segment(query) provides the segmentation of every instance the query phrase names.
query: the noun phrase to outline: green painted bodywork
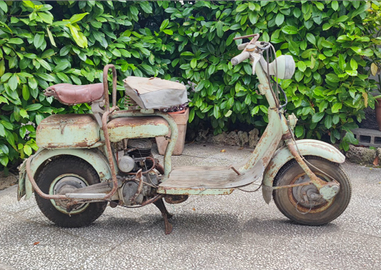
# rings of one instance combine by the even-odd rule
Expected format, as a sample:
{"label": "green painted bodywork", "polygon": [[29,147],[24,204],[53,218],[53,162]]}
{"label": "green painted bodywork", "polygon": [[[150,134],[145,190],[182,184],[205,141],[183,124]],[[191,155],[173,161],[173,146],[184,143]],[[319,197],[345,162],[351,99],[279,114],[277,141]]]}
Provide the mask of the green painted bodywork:
{"label": "green painted bodywork", "polygon": [[70,114],[66,115],[52,115],[41,121],[36,131],[36,142],[39,148],[45,148],[49,149],[58,148],[95,148],[101,145],[100,128],[93,116],[89,114],[78,115],[74,114]]}
{"label": "green painted bodywork", "polygon": [[[97,172],[99,176],[101,181],[105,181],[111,179],[111,171],[107,159],[100,150],[96,149],[57,149],[51,150],[47,149],[43,149],[38,151],[34,156],[31,162],[31,168],[33,175],[39,170],[40,166],[44,164],[47,160],[57,157],[62,156],[74,156],[82,159],[90,164]],[[28,177],[25,172],[25,161],[20,168],[20,173],[18,189],[18,197],[19,201],[25,194],[27,199],[33,194],[33,189]]]}
{"label": "green painted bodywork", "polygon": [[[247,172],[251,172],[253,177],[245,179],[245,182],[240,181],[239,177],[236,181],[240,182],[240,186],[244,186],[249,184],[256,180],[261,181],[263,172],[271,160],[284,133],[288,132],[287,122],[283,114],[279,112],[277,102],[268,84],[266,75],[263,70],[259,62],[256,67],[257,76],[261,84],[258,87],[262,95],[265,95],[268,101],[269,105],[268,115],[269,123],[265,131],[253,152],[244,165],[239,166],[235,166],[240,174],[243,175]],[[229,188],[202,188],[198,187],[188,188],[181,188],[171,187],[166,188],[166,180],[170,177],[166,174],[157,192],[162,194],[185,195],[226,195],[231,193],[235,189]],[[171,152],[165,154],[166,160],[170,160],[170,156]],[[209,170],[213,170],[213,166],[207,169]],[[166,162],[164,166],[168,166]]]}
{"label": "green painted bodywork", "polygon": [[236,188],[224,189],[214,188],[210,188],[206,189],[206,188],[193,189],[189,189],[185,190],[177,188],[174,188],[170,190],[166,189],[165,192],[159,188],[158,191],[159,194],[179,195],[230,195],[235,189]]}
{"label": "green painted bodywork", "polygon": [[112,120],[107,124],[109,136],[111,142],[118,142],[124,139],[143,138],[152,138],[160,136],[166,136],[169,132],[169,128],[167,122],[163,119],[159,117],[146,117],[133,117],[117,118]]}

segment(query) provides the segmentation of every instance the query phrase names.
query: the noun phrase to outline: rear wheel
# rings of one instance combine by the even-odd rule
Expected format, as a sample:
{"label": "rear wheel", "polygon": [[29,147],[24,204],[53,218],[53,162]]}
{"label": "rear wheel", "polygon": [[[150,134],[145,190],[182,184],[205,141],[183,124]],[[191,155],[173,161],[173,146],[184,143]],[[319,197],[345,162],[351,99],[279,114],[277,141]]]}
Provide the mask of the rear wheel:
{"label": "rear wheel", "polygon": [[[60,157],[47,164],[40,172],[36,179],[37,184],[43,192],[51,195],[58,194],[63,194],[71,192],[76,189],[95,184],[100,183],[99,176],[92,166],[83,160],[75,157]],[[107,202],[88,203],[76,204],[69,214],[66,209],[67,203],[69,201],[59,200],[48,200],[41,198],[36,192],[36,200],[39,208],[46,217],[57,225],[63,227],[77,227],[88,226],[100,216],[104,212]]]}
{"label": "rear wheel", "polygon": [[[325,181],[331,181],[331,179],[315,168],[317,168],[331,176],[340,183],[340,189],[337,195],[328,200],[321,198],[319,191],[314,185],[301,186],[290,188],[277,189],[273,191],[273,197],[276,205],[281,212],[287,217],[293,221],[301,224],[310,225],[320,225],[327,224],[341,215],[348,205],[351,197],[351,186],[349,180],[340,165],[326,160],[314,157],[309,157],[306,159],[316,167],[309,167],[317,176]],[[280,186],[298,184],[311,181],[297,162],[293,160],[283,167],[279,172],[274,181],[274,186]]]}

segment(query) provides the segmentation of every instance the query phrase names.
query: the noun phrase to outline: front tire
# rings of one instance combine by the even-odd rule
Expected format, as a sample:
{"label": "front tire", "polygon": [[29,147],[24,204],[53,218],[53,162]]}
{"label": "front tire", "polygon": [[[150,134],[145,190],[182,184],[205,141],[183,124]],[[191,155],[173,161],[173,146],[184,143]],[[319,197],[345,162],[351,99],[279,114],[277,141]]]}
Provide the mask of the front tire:
{"label": "front tire", "polygon": [[[306,159],[316,167],[310,166],[310,168],[317,176],[325,181],[331,181],[328,177],[318,170],[319,169],[331,176],[340,183],[340,189],[337,195],[330,200],[326,200],[322,198],[318,198],[319,192],[314,185],[302,186],[290,188],[277,189],[273,191],[273,198],[278,209],[287,217],[291,220],[297,223],[307,225],[323,225],[328,223],[340,216],[348,206],[351,196],[351,183],[339,164],[315,157],[309,157]],[[280,170],[274,181],[274,186],[280,186],[296,184],[311,181],[305,173],[298,163],[293,159]]]}
{"label": "front tire", "polygon": [[[68,156],[55,159],[48,163],[41,171],[36,178],[36,183],[44,193],[52,195],[55,194],[63,194],[74,190],[75,189],[95,184],[100,183],[99,176],[93,167],[83,160],[76,157],[71,157]],[[81,227],[90,225],[93,222],[103,213],[107,205],[107,202],[87,203],[77,204],[69,214],[66,210],[66,202],[62,200],[48,200],[41,197],[36,193],[36,198],[37,204],[42,213],[50,220],[60,227]]]}

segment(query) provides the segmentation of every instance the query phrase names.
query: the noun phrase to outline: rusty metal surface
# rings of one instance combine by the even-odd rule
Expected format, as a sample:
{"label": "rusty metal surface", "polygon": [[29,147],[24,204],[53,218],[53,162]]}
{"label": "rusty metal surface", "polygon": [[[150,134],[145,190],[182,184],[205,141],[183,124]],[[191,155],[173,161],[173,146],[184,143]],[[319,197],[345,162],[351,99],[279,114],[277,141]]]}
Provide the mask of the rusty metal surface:
{"label": "rusty metal surface", "polygon": [[157,201],[163,197],[163,195],[159,194],[161,195],[157,195],[150,199],[145,201],[140,205],[143,206],[153,203]]}
{"label": "rusty metal surface", "polygon": [[298,184],[283,185],[281,186],[275,186],[272,188],[273,190],[278,189],[290,188],[302,186],[306,186],[312,184],[311,180],[310,182],[306,182]]}
{"label": "rusty metal surface", "polygon": [[258,39],[259,38],[259,34],[255,33],[257,34],[253,34],[242,36],[236,37],[232,39],[234,40],[243,39],[251,37],[253,37],[253,38],[250,43],[254,44]]}
{"label": "rusty metal surface", "polygon": [[34,156],[33,155],[29,157],[26,162],[26,170],[29,180],[32,185],[35,192],[38,193],[39,196],[45,199],[66,199],[66,196],[64,195],[52,195],[46,194],[40,189],[36,183],[32,174],[30,163]]}
{"label": "rusty metal surface", "polygon": [[152,138],[158,136],[162,136],[166,135],[169,131],[169,126],[167,122],[163,118],[159,117],[127,117],[123,118],[116,118],[111,120],[107,125],[108,130],[110,139],[112,142],[116,142],[120,141],[124,139],[141,138]]}
{"label": "rusty metal surface", "polygon": [[36,130],[36,143],[41,148],[94,148],[102,145],[100,138],[100,128],[93,116],[89,114],[81,115],[70,114],[66,115],[52,115],[44,119],[38,126]]}
{"label": "rusty metal surface", "polygon": [[112,104],[114,108],[116,105],[116,91],[117,79],[117,75],[116,70],[114,65],[110,64],[109,64],[105,66],[103,70],[103,81],[104,95],[106,111],[109,111],[109,100],[108,83],[108,79],[107,77],[109,68],[110,69],[112,69],[113,82],[112,101],[113,102]]}
{"label": "rusty metal surface", "polygon": [[[113,185],[111,191],[104,196],[103,200],[108,200],[116,193],[118,186],[116,175],[116,169],[114,157],[112,151],[107,128],[107,122],[109,114],[118,109],[117,107],[113,107],[104,113],[102,117],[102,126],[103,134],[106,144],[106,151],[110,169],[112,180]],[[32,172],[31,165],[31,161],[34,156],[31,156],[26,163],[26,170],[28,177],[29,181],[31,184],[35,192],[44,199],[71,200],[72,202],[67,205],[73,204],[72,205],[76,204],[76,201],[73,202],[74,198],[68,198],[67,196],[63,195],[56,195],[44,194],[38,186],[34,179],[34,176]],[[92,200],[87,195],[82,198],[86,200]],[[93,198],[99,200],[98,196]],[[82,199],[80,198],[75,198],[76,199]]]}
{"label": "rusty metal surface", "polygon": [[[315,140],[306,139],[304,140],[296,140],[297,148],[303,156],[316,156],[321,157],[335,163],[343,163],[345,160],[345,156],[337,149],[333,146],[327,143],[321,141]],[[263,185],[262,192],[266,202],[271,202],[271,197],[273,182],[279,170],[289,161],[295,157],[291,153],[287,147],[283,147],[276,151],[271,161],[267,167],[264,174],[263,181]]]}
{"label": "rusty metal surface", "polygon": [[[113,186],[110,192],[105,195],[103,199],[107,200],[113,196],[116,192],[118,186],[115,169],[115,163],[112,152],[110,143],[106,123],[107,125],[108,116],[111,112],[117,109],[116,107],[112,107],[110,110],[105,112],[102,117],[102,123],[103,135],[105,139],[106,145],[106,151],[108,160],[111,171],[112,180]],[[73,198],[69,198],[64,195],[55,195],[45,194],[38,186],[34,179],[33,173],[32,172],[30,163],[34,156],[31,156],[26,163],[26,170],[28,177],[29,181],[31,184],[35,192],[41,197],[45,199],[54,199],[61,200],[59,199],[73,200]],[[82,199],[91,199],[87,196]],[[98,197],[94,197],[94,199],[99,199]],[[71,204],[75,204],[74,200]],[[79,197],[75,199],[80,199]]]}
{"label": "rusty metal surface", "polygon": [[[306,206],[302,203],[301,204],[301,199],[298,200],[293,192],[294,192],[293,188],[289,188],[287,191],[287,198],[288,196],[290,202],[302,213],[309,213],[311,214],[323,212],[331,206],[334,200],[333,198],[329,200],[322,200],[322,202],[315,206],[311,207],[310,205]],[[292,187],[296,185],[292,183],[294,183],[303,176],[305,175],[305,173],[301,173],[303,174],[298,175],[290,182]],[[304,185],[305,186],[309,186],[311,184],[315,184],[311,181],[307,181],[308,185]],[[299,185],[299,186],[303,186],[303,185]]]}
{"label": "rusty metal surface", "polygon": [[116,107],[112,107],[112,108],[104,113],[102,117],[102,125],[103,135],[105,140],[107,159],[108,157],[109,164],[111,171],[112,181],[113,185],[112,190],[104,197],[104,201],[109,199],[116,193],[118,186],[117,178],[116,175],[116,171],[115,160],[112,151],[111,147],[111,143],[109,139],[107,124],[108,117],[110,113],[117,109]]}
{"label": "rusty metal surface", "polygon": [[159,186],[158,191],[158,193],[168,195],[228,195],[232,193],[235,189],[236,188],[225,189],[221,189],[213,188],[215,189],[197,188],[190,189],[184,188],[164,188]]}
{"label": "rusty metal surface", "polygon": [[190,197],[187,195],[168,195],[164,197],[165,202],[166,202],[170,204],[178,204],[183,202],[187,200]]}
{"label": "rusty metal surface", "polygon": [[287,146],[290,152],[298,163],[302,168],[306,174],[310,177],[311,181],[319,188],[323,186],[326,182],[316,176],[309,167],[304,161],[297,150],[296,146],[295,145],[296,143],[292,140],[291,139],[286,141]]}
{"label": "rusty metal surface", "polygon": [[175,147],[176,142],[178,137],[178,130],[177,125],[173,118],[169,114],[156,111],[149,111],[145,112],[144,110],[138,111],[132,111],[125,110],[121,111],[117,111],[113,113],[110,117],[113,119],[132,116],[138,117],[145,116],[143,117],[154,116],[158,116],[164,118],[168,123],[170,127],[171,131],[171,138],[167,147],[166,152],[164,156],[164,176],[163,181],[167,179],[172,169],[172,165],[171,156]]}
{"label": "rusty metal surface", "polygon": [[287,140],[292,139],[292,135],[288,130],[288,132],[282,135],[282,139],[283,141]]}
{"label": "rusty metal surface", "polygon": [[[34,155],[30,165],[31,174],[34,177],[36,173],[45,162],[50,159],[61,156],[75,156],[80,158],[84,160],[90,164],[97,172],[99,176],[101,181],[105,181],[111,179],[111,173],[106,159],[102,152],[96,149],[82,150],[84,149],[57,149],[55,150],[41,149]],[[26,194],[26,199],[30,198],[33,192],[32,186],[28,176],[26,174],[25,177],[19,177],[19,192],[20,199]]]}

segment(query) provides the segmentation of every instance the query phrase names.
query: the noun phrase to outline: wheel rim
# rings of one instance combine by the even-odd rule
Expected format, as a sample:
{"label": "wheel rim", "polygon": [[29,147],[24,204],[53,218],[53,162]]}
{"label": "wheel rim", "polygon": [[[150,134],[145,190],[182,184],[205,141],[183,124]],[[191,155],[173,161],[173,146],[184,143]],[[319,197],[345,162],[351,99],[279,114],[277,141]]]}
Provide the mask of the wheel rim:
{"label": "wheel rim", "polygon": [[[290,201],[294,206],[297,211],[303,214],[312,213],[319,213],[324,211],[331,206],[335,198],[328,200],[323,199],[315,185],[311,184],[310,185],[294,187],[288,189],[288,197]],[[302,173],[293,179],[290,184],[299,184],[311,181],[309,177],[304,173]],[[321,180],[328,181],[317,173],[315,173]]]}
{"label": "wheel rim", "polygon": [[[85,179],[75,174],[65,174],[57,177],[51,184],[49,190],[49,194],[52,195],[63,194],[67,193],[72,192],[77,189],[85,187],[89,185]],[[70,201],[60,200],[56,200],[50,199],[52,205],[59,211],[65,214],[76,214],[83,212],[89,205],[88,203],[84,203],[75,205],[73,209],[69,213],[66,209],[67,203]]]}

